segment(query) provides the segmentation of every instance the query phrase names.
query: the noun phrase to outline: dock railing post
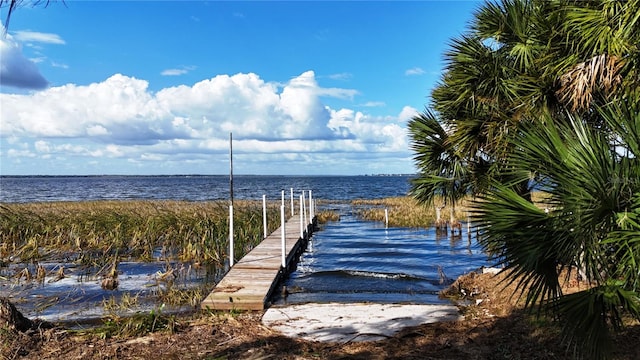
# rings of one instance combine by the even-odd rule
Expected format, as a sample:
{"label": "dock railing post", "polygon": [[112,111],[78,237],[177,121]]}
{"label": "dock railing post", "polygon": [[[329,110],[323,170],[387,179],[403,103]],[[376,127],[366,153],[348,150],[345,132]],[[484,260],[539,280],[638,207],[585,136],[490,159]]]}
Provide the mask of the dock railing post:
{"label": "dock railing post", "polygon": [[266,195],[263,195],[263,239],[266,239],[268,235],[267,232],[268,232],[267,225],[267,218],[266,199]]}
{"label": "dock railing post", "polygon": [[303,239],[304,239],[304,227],[303,208],[303,197],[304,196],[300,195],[299,200],[299,210],[300,222],[299,220],[300,226],[300,238]]}
{"label": "dock railing post", "polygon": [[295,215],[294,210],[294,189],[292,188],[290,188],[290,192],[291,206],[291,217],[293,217]]}
{"label": "dock railing post", "polygon": [[285,227],[286,223],[285,218],[285,206],[281,204],[281,249],[282,249],[281,253],[282,267],[286,269],[286,234]]}
{"label": "dock railing post", "polygon": [[285,192],[286,191],[282,190],[281,195],[281,206],[284,206],[285,204]]}
{"label": "dock railing post", "polygon": [[306,205],[305,191],[303,189],[302,194],[302,198],[303,210],[302,208],[303,214],[303,222],[306,227],[307,222],[307,218]]}
{"label": "dock railing post", "polygon": [[234,230],[233,221],[233,205],[229,205],[229,267],[231,268],[234,264],[234,235],[233,228]]}
{"label": "dock railing post", "polygon": [[312,194],[312,190],[309,190],[309,223],[312,224],[313,222],[314,214],[313,203],[314,205]]}

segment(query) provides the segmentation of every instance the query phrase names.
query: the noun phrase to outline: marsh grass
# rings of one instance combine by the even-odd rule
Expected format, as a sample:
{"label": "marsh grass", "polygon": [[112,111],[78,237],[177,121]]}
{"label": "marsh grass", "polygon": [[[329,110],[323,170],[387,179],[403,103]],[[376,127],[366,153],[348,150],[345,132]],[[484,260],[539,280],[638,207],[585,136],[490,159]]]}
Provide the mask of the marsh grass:
{"label": "marsh grass", "polygon": [[196,308],[206,297],[209,293],[211,289],[206,287],[190,288],[181,288],[174,286],[170,286],[166,288],[159,288],[157,296],[158,300],[168,305],[189,305]]}
{"label": "marsh grass", "polygon": [[[16,258],[23,262],[70,258],[77,262],[97,266],[104,266],[119,257],[143,261],[153,261],[156,249],[161,248],[164,255],[171,255],[182,262],[212,263],[223,264],[228,251],[228,203],[224,201],[202,202],[170,201],[90,201],[86,202],[64,202],[12,204],[0,204],[0,261],[9,257]],[[241,257],[262,240],[262,203],[258,201],[235,201],[234,206],[234,252]],[[267,207],[268,219],[276,219],[279,215],[277,203],[270,203]],[[278,222],[271,220],[269,224],[269,233],[276,229]]]}
{"label": "marsh grass", "polygon": [[[92,272],[83,276],[91,280],[117,275],[116,267],[119,261],[138,262],[165,261],[165,268],[155,276],[157,283],[152,294],[156,304],[198,306],[225,270],[229,247],[229,205],[227,201],[194,202],[180,201],[135,201],[100,201],[33,203],[0,203],[0,267],[15,263],[20,272],[13,277],[16,282],[35,281],[35,270],[38,263],[48,261],[63,263],[56,274],[63,272],[65,262],[84,266]],[[102,304],[103,310],[111,316],[104,321],[105,336],[121,333],[143,333],[174,327],[172,319],[156,312],[127,318],[117,316],[136,308],[148,300],[141,299],[140,289],[106,296]],[[234,253],[239,259],[263,240],[262,201],[235,200],[234,205]],[[280,223],[279,202],[267,203],[268,233],[274,232]],[[191,272],[205,273],[205,282],[197,286],[188,284]],[[33,305],[39,311],[54,305],[56,301],[49,299]]]}
{"label": "marsh grass", "polygon": [[[356,199],[351,202],[356,208],[357,215],[364,220],[385,222],[385,209],[388,209],[389,222],[389,226],[393,226],[419,228],[429,228],[434,225],[436,218],[435,206],[427,206],[420,204],[413,198],[408,196],[397,197],[378,199]],[[456,205],[454,215],[460,221],[466,221],[468,216],[467,211],[469,200],[465,199]],[[449,220],[450,206],[445,206],[441,211],[441,216]],[[442,204],[442,200],[438,199],[435,202],[436,206]]]}
{"label": "marsh grass", "polygon": [[[358,216],[364,220],[385,222],[385,208],[388,209],[389,219],[389,226],[395,226],[421,228],[428,228],[434,226],[436,219],[436,215],[435,206],[442,206],[445,202],[441,199],[435,199],[433,206],[427,206],[420,204],[413,198],[409,196],[397,197],[377,199],[357,199],[352,201]],[[459,221],[466,221],[473,217],[473,198],[467,197],[457,203],[454,212],[455,218]],[[536,191],[532,193],[532,200],[535,205],[541,208],[547,207],[549,196],[546,192]],[[450,206],[444,206],[441,210],[441,217],[448,221],[450,215]]]}
{"label": "marsh grass", "polygon": [[139,294],[133,295],[125,291],[118,299],[113,295],[107,298],[104,298],[102,303],[103,309],[107,312],[112,313],[116,313],[129,310],[138,306],[139,304]]}
{"label": "marsh grass", "polygon": [[341,220],[339,215],[336,211],[328,210],[320,210],[316,215],[317,223],[322,224],[329,222],[333,222]]}

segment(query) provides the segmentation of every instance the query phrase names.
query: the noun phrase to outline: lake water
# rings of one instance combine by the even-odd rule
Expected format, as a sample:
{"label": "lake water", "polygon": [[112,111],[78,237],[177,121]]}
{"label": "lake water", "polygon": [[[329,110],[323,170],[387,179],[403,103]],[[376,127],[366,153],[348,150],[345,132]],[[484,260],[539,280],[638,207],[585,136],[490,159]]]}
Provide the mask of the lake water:
{"label": "lake water", "polygon": [[[453,239],[436,235],[434,229],[387,228],[381,223],[361,220],[354,214],[356,210],[350,201],[354,199],[372,199],[407,195],[410,176],[235,176],[233,180],[234,199],[261,199],[264,194],[270,199],[280,199],[283,189],[288,199],[292,187],[298,196],[299,190],[312,190],[315,200],[333,200],[324,204],[340,214],[340,221],[326,224],[312,236],[308,249],[301,257],[296,270],[287,277],[285,283],[290,294],[284,299],[279,293],[272,301],[280,303],[323,302],[401,302],[422,304],[443,303],[436,294],[461,274],[489,265],[471,232],[469,237],[464,226],[463,236]],[[91,200],[161,199],[196,201],[229,199],[229,176],[132,176],[0,177],[0,202],[82,201]],[[74,321],[80,318],[100,317],[101,312],[98,308],[111,298],[120,298],[126,293],[144,299],[162,286],[158,281],[158,274],[166,270],[167,263],[158,262],[143,265],[138,263],[121,263],[121,284],[116,293],[102,290],[97,279],[88,279],[83,269],[75,269],[67,264],[64,269],[72,275],[60,281],[42,284],[27,288],[10,281],[2,282],[3,272],[0,267],[0,287],[2,295],[18,299],[18,307],[29,317],[39,317],[54,321]],[[191,271],[184,269],[184,287],[211,280],[219,275],[201,270]],[[44,264],[51,271],[61,264]],[[9,278],[9,270],[5,267],[5,278]],[[169,264],[177,269],[181,264]]]}
{"label": "lake water", "polygon": [[[230,195],[229,176],[186,176],[86,176],[22,177],[0,176],[0,202],[78,201],[114,199],[118,200],[133,199],[164,199],[197,201],[229,199]],[[288,197],[292,187],[294,191],[305,190],[313,190],[314,197],[327,200],[349,200],[359,198],[380,198],[406,195],[409,189],[409,176],[233,176],[233,198],[260,200],[264,194],[269,198],[279,198],[283,189]]]}
{"label": "lake water", "polygon": [[340,221],[323,225],[321,231],[314,233],[296,268],[284,282],[288,294],[285,298],[280,291],[273,300],[278,304],[287,304],[313,302],[358,302],[435,304],[448,302],[439,298],[437,294],[460,275],[490,264],[476,241],[473,227],[469,235],[464,225],[462,236],[451,237],[446,234],[437,234],[434,228],[422,229],[395,227],[387,228],[380,222],[368,222],[358,219],[351,205],[342,204],[334,207],[341,215]]}

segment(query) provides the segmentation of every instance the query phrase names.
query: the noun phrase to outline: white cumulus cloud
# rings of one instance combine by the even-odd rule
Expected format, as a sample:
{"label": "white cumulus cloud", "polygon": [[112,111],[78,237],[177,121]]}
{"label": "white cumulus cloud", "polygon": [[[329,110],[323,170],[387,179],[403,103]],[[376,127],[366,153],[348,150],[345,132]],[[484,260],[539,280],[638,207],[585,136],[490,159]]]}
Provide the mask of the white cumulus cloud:
{"label": "white cumulus cloud", "polygon": [[[234,149],[250,171],[257,171],[267,157],[271,163],[294,161],[311,164],[332,154],[353,160],[356,154],[369,158],[391,153],[409,158],[405,122],[416,110],[408,107],[396,116],[374,116],[348,109],[333,110],[323,102],[323,97],[351,98],[360,94],[354,89],[324,88],[319,85],[313,71],[307,71],[283,83],[266,81],[253,73],[240,73],[233,75],[218,75],[194,84],[168,87],[153,93],[145,80],[117,73],[103,81],[85,85],[68,84],[25,95],[0,94],[3,139],[2,162],[19,164],[23,158],[47,158],[49,167],[55,170],[56,161],[66,161],[65,168],[88,172],[85,167],[71,167],[69,161],[79,161],[86,166],[95,166],[94,172],[105,173],[104,163],[118,163],[119,168],[129,168],[134,172],[144,171],[153,173],[159,169],[179,169],[206,166],[210,171],[212,155],[218,163],[227,159],[229,133],[233,133]],[[358,172],[349,161],[350,172]],[[195,174],[199,170],[186,170]]]}

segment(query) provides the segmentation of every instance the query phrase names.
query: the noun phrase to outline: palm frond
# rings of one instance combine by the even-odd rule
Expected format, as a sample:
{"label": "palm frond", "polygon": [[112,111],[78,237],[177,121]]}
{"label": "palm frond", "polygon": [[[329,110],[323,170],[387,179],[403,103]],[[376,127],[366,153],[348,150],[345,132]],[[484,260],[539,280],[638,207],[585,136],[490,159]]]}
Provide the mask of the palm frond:
{"label": "palm frond", "polygon": [[469,184],[468,169],[465,165],[465,161],[460,156],[449,140],[449,135],[435,115],[427,110],[411,119],[408,125],[411,141],[411,146],[415,154],[414,159],[420,175],[412,181],[411,195],[421,202],[429,204],[438,196],[444,197],[447,202],[455,203],[459,199],[466,195]]}
{"label": "palm frond", "polygon": [[624,290],[620,282],[610,280],[607,284],[564,296],[553,304],[561,315],[564,324],[562,331],[565,341],[573,345],[576,355],[583,355],[590,359],[606,359],[611,351],[611,334],[610,329],[618,330],[623,326],[622,317],[625,312],[640,320],[640,299],[637,292]]}

